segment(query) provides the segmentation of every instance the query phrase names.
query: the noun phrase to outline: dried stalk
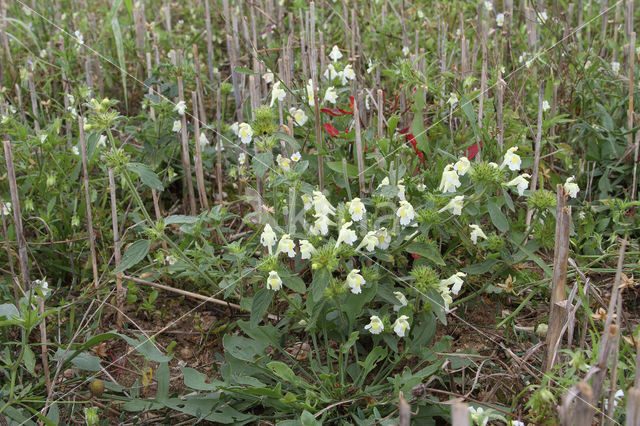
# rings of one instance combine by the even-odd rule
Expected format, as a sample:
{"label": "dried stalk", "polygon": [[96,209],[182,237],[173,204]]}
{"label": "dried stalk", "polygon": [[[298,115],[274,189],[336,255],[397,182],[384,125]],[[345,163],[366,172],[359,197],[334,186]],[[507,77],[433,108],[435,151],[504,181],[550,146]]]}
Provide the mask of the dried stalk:
{"label": "dried stalk", "polygon": [[[588,383],[582,381],[573,386],[563,398],[563,403],[559,408],[559,412],[563,426],[576,425],[589,425],[593,417],[594,407],[593,393],[591,388]],[[573,412],[570,407],[575,400]]]}
{"label": "dried stalk", "polygon": [[399,398],[398,405],[399,419],[398,426],[410,426],[411,422],[411,407],[404,397],[403,392],[399,392]]}
{"label": "dried stalk", "polygon": [[165,24],[165,29],[170,33],[172,30],[171,9],[171,2],[170,0],[166,0],[164,1],[164,5],[162,8],[164,12]]}
{"label": "dried stalk", "polygon": [[549,325],[546,340],[547,349],[546,354],[546,361],[544,367],[545,372],[551,370],[556,359],[558,344],[567,315],[567,309],[566,305],[562,303],[566,300],[566,284],[567,266],[570,243],[571,208],[566,205],[566,197],[563,185],[559,184],[557,190],[556,227],[555,233],[556,237],[554,251],[554,264],[552,284],[552,293],[549,320]]}
{"label": "dried stalk", "polygon": [[483,20],[481,30],[482,56],[481,80],[480,93],[479,105],[478,114],[478,127],[482,129],[484,106],[484,102],[487,83],[487,64],[488,60],[487,47],[487,24]]}
{"label": "dried stalk", "polygon": [[34,123],[34,128],[37,134],[40,132],[38,105],[34,80],[33,72],[29,71],[27,75],[28,75],[28,81],[32,111]]}
{"label": "dried stalk", "polygon": [[[156,190],[155,189],[151,189],[155,215],[156,216],[156,220],[160,220],[162,217],[161,209],[160,208],[158,195]],[[162,240],[161,243],[162,246],[165,251],[167,250],[167,245],[166,241]]]}
{"label": "dried stalk", "polygon": [[[310,2],[310,36],[311,40],[310,47],[309,64],[311,71],[312,82],[314,97],[315,122],[316,144],[321,153],[324,149],[322,137],[320,118],[319,81],[317,66],[317,51],[315,45],[315,2]],[[323,155],[319,154],[317,157],[318,165],[318,169],[319,187],[321,191],[324,189]]]}
{"label": "dried stalk", "polygon": [[4,202],[0,198],[0,215],[2,223],[2,227],[5,244],[5,249],[7,253],[7,257],[9,262],[9,269],[13,285],[13,290],[16,307],[17,306],[20,298],[21,290],[20,286],[19,281],[15,273],[13,256],[9,241],[7,227],[7,223],[5,215],[1,213],[5,208]]}
{"label": "dried stalk", "polygon": [[90,194],[86,146],[84,130],[84,121],[81,115],[78,116],[80,151],[82,162],[84,189],[85,195],[87,222],[87,227],[89,238],[91,259],[94,282],[94,287],[98,287],[99,277],[97,263],[97,256],[95,246],[95,234],[92,221],[91,199]]}
{"label": "dried stalk", "polygon": [[12,203],[12,209],[16,236],[18,247],[18,258],[22,281],[22,288],[27,291],[30,287],[29,268],[29,264],[26,246],[27,246],[23,231],[20,202],[17,183],[15,175],[15,171],[10,141],[3,141],[7,176],[9,184]]}
{"label": "dried stalk", "polygon": [[200,131],[197,95],[195,91],[192,91],[192,103],[194,112],[193,115],[194,137],[195,145],[195,159],[194,159],[196,171],[196,178],[198,189],[198,194],[201,206],[206,210],[208,210],[209,206],[205,188],[203,167],[202,164],[202,152],[200,142]]}
{"label": "dried stalk", "polygon": [[[117,210],[116,189],[113,168],[108,168],[108,178],[110,190],[112,225],[114,244],[114,255],[116,269],[119,265],[121,260],[121,243],[119,234]],[[116,305],[118,308],[116,319],[117,328],[122,328],[123,322],[122,313],[125,297],[124,290],[122,286],[122,274],[118,273],[116,276]]]}
{"label": "dried stalk", "polygon": [[378,137],[380,138],[384,137],[384,111],[383,96],[383,92],[380,88],[377,91],[377,106],[378,110],[377,125]]}
{"label": "dried stalk", "polygon": [[[221,126],[222,113],[221,108],[221,88],[219,83],[216,94],[216,120],[217,124],[216,139],[217,140],[216,147],[217,154],[216,165],[216,179],[217,183],[218,195],[217,199],[218,203],[223,203],[222,182],[222,165],[221,161],[222,151]],[[218,74],[218,78],[220,82],[220,77]]]}
{"label": "dried stalk", "polygon": [[[188,199],[191,215],[195,216],[197,211],[196,207],[195,194],[192,181],[188,136],[186,114],[181,115],[181,130],[182,160],[184,171],[184,181],[183,188],[186,186],[188,193]],[[184,102],[184,88],[182,75],[178,74],[177,80],[178,84],[178,88],[179,102]],[[178,50],[177,59],[177,66],[181,68],[182,58],[182,52]],[[194,115],[196,115],[196,111],[194,111]]]}
{"label": "dried stalk", "polygon": [[504,91],[504,85],[506,84],[502,78],[502,74],[501,70],[498,70],[497,79],[497,101],[496,112],[497,130],[497,134],[498,152],[502,153],[504,144],[504,118],[503,113]]}
{"label": "dried stalk", "polygon": [[[146,285],[152,287],[162,290],[205,301],[221,306],[231,308],[245,312],[248,311],[239,305],[222,300],[179,289],[161,284],[131,276],[124,275],[123,279]],[[267,317],[272,320],[278,320],[278,317],[272,314],[267,314]]]}
{"label": "dried stalk", "polygon": [[204,91],[202,83],[198,50],[197,45],[193,43],[192,47],[193,51],[194,68],[196,81],[197,104],[193,104],[194,112],[197,108],[198,112],[199,123],[205,126],[207,122],[206,118],[206,114],[204,106]]}
{"label": "dried stalk", "polygon": [[205,8],[205,21],[206,31],[207,57],[207,61],[208,77],[211,84],[214,80],[213,67],[213,56],[214,56],[212,40],[212,32],[210,12],[210,6],[209,4],[210,0],[204,0]]}
{"label": "dried stalk", "polygon": [[[630,131],[633,128],[634,104],[634,71],[636,54],[634,50],[636,39],[636,32],[631,32],[630,37],[628,57],[628,80],[629,84],[628,105],[627,116],[628,122],[627,124]],[[630,132],[628,136],[628,140],[629,146],[633,145],[634,152],[632,190],[631,199],[636,201],[637,191],[637,171],[639,156],[639,141],[636,137],[635,144],[634,143],[634,135]]]}
{"label": "dried stalk", "polygon": [[468,406],[466,403],[456,402],[451,405],[451,422],[452,426],[469,426],[469,415]]}
{"label": "dried stalk", "polygon": [[[629,389],[627,396],[627,403],[626,419],[625,426],[637,426],[640,422],[640,388],[634,387]],[[640,375],[636,374],[636,378],[640,376]]]}
{"label": "dried stalk", "polygon": [[[147,78],[151,78],[152,74],[151,69],[152,69],[151,60],[151,53],[147,51],[146,55],[147,73]],[[155,121],[156,117],[155,112],[155,110],[152,105],[150,108],[150,117],[152,121]],[[153,85],[150,84],[149,87],[148,92],[149,96],[153,96]]]}
{"label": "dried stalk", "polygon": [[[604,332],[599,345],[598,362],[593,368],[595,368],[592,385],[594,397],[595,401],[599,400],[607,371],[607,365],[609,360],[613,345],[617,343],[618,339],[619,326],[613,323],[614,312],[617,305],[620,291],[620,286],[622,279],[622,272],[627,242],[626,236],[621,244],[618,260],[616,274],[611,294],[604,327]],[[619,312],[618,316],[622,315]]]}
{"label": "dried stalk", "polygon": [[[530,188],[532,192],[536,190],[538,186],[539,168],[541,152],[541,144],[543,125],[543,113],[544,91],[545,83],[543,79],[539,84],[538,106],[537,129],[534,150],[534,162],[532,172]],[[527,228],[530,226],[533,211],[530,209],[527,213],[526,222]]]}
{"label": "dried stalk", "polygon": [[357,162],[360,197],[364,199],[365,193],[364,163],[364,161],[361,132],[361,128],[359,108],[359,100],[356,93],[354,93],[355,100],[354,103],[354,112],[353,116],[355,121],[355,143]]}

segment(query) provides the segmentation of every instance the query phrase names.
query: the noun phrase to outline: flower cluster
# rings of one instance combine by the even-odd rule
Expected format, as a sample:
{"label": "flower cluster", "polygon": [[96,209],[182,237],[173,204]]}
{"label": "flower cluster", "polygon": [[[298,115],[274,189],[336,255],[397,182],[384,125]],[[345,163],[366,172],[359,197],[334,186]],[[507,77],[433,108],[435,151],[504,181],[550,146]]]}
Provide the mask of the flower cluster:
{"label": "flower cluster", "polygon": [[[396,320],[392,326],[395,333],[400,337],[405,337],[407,332],[410,328],[409,317],[405,315],[400,315]],[[370,317],[370,323],[365,326],[364,328],[374,335],[381,334],[385,328],[383,322],[378,316],[374,315]]]}

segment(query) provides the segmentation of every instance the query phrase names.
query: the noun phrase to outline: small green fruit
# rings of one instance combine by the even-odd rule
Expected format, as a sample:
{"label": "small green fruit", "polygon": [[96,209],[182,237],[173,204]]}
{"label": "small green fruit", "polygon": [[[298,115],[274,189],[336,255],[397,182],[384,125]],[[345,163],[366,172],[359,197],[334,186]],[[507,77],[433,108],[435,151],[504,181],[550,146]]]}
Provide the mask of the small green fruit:
{"label": "small green fruit", "polygon": [[96,379],[89,384],[89,389],[93,397],[99,397],[104,393],[105,387],[105,386],[102,380]]}

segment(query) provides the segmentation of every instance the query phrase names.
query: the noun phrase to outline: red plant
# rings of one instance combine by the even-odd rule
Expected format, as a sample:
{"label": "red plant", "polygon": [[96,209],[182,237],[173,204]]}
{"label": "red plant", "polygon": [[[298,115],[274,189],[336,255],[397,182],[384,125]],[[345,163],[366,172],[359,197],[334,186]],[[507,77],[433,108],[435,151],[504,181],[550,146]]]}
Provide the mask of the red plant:
{"label": "red plant", "polygon": [[479,153],[480,149],[482,146],[482,141],[478,141],[478,142],[474,144],[467,148],[466,153],[467,159],[471,160]]}
{"label": "red plant", "polygon": [[327,123],[326,122],[323,126],[325,130],[326,131],[333,137],[338,137],[340,132],[333,126],[331,124]]}

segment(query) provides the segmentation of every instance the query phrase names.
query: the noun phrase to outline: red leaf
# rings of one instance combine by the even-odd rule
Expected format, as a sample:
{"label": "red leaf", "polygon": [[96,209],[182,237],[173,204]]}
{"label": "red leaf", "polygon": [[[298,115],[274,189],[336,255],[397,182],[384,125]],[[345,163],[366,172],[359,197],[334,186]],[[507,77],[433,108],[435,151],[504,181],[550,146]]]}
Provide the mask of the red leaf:
{"label": "red leaf", "polygon": [[346,111],[340,108],[321,108],[321,111],[332,116],[336,117],[344,115],[353,115],[353,113],[348,111]]}
{"label": "red leaf", "polygon": [[407,134],[410,128],[411,127],[407,127],[403,129],[399,129],[395,131],[397,131],[397,133],[402,134]]}
{"label": "red leaf", "polygon": [[332,116],[339,116],[343,115],[341,111],[337,108],[321,108],[321,111]]}
{"label": "red leaf", "polygon": [[350,101],[349,108],[352,112],[354,110],[354,106],[355,98],[352,96],[350,96]]}
{"label": "red leaf", "polygon": [[334,127],[330,124],[329,123],[325,123],[323,126],[325,130],[326,131],[333,137],[338,137],[340,132]]}
{"label": "red leaf", "polygon": [[418,151],[417,146],[417,142],[413,134],[411,133],[407,133],[406,136],[407,139],[412,145],[415,150]]}
{"label": "red leaf", "polygon": [[473,159],[479,152],[481,147],[482,147],[482,141],[480,141],[475,144],[471,145],[466,151],[466,155],[469,160]]}
{"label": "red leaf", "polygon": [[415,259],[419,258],[420,256],[417,254],[413,254],[412,252],[411,256]]}

